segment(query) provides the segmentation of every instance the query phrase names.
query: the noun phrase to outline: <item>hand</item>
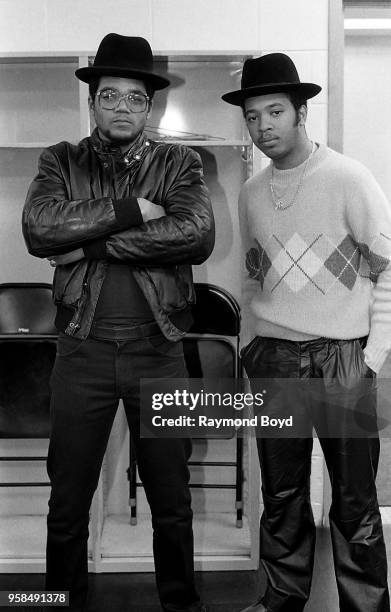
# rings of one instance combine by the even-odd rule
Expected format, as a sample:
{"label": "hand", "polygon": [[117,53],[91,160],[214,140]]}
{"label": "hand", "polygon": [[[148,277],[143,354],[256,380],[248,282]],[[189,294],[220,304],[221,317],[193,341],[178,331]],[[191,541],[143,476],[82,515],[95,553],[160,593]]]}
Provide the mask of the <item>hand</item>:
{"label": "hand", "polygon": [[161,206],[150,201],[144,198],[137,198],[140,209],[144,222],[162,217],[166,215],[165,209]]}
{"label": "hand", "polygon": [[65,265],[71,263],[84,259],[84,253],[83,249],[79,248],[68,253],[48,258],[48,260],[51,266],[54,267],[61,265]]}

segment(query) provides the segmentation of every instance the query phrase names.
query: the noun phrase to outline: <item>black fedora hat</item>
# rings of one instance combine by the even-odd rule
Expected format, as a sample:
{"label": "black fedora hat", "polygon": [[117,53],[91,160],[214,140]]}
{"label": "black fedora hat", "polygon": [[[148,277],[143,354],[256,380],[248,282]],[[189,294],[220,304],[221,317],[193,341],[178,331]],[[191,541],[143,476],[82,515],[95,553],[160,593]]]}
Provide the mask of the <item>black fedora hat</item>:
{"label": "black fedora hat", "polygon": [[80,68],[75,71],[76,76],[81,80],[88,83],[94,78],[102,76],[112,76],[128,78],[133,78],[148,82],[156,90],[163,89],[169,85],[170,81],[154,72],[153,56],[151,48],[147,40],[141,37],[124,36],[114,33],[110,33],[103,38],[99,46],[92,66]]}
{"label": "black fedora hat", "polygon": [[246,98],[278,92],[299,92],[306,100],[318,94],[321,90],[321,86],[311,83],[301,83],[295,65],[290,57],[282,53],[272,53],[253,59],[249,59],[244,62],[241,83],[241,89],[223,94],[222,99],[227,102],[234,105],[241,106]]}

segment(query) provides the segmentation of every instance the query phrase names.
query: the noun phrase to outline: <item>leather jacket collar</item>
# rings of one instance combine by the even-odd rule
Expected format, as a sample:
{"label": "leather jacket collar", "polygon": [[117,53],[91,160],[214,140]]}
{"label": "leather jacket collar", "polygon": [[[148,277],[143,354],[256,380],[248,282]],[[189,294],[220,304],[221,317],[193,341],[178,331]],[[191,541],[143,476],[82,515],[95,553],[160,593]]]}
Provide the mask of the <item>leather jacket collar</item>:
{"label": "leather jacket collar", "polygon": [[91,136],[90,140],[93,148],[99,157],[107,156],[108,155],[114,158],[115,163],[124,163],[127,168],[132,169],[140,164],[143,160],[148,151],[150,144],[145,132],[140,133],[136,140],[125,153],[122,152],[119,145],[112,143],[104,142],[99,135],[98,128],[95,128]]}

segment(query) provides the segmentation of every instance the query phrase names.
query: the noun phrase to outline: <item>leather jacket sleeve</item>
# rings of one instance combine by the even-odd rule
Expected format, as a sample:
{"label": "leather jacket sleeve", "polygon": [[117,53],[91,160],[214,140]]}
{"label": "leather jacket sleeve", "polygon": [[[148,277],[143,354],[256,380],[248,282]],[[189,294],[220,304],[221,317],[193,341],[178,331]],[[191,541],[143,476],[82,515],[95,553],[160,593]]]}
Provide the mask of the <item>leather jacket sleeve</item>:
{"label": "leather jacket sleeve", "polygon": [[139,226],[112,234],[108,238],[96,241],[83,250],[88,258],[126,261],[132,265],[147,266],[160,266],[187,263],[192,264],[201,264],[210,254],[214,245],[214,220],[208,191],[204,182],[201,161],[199,155],[186,147],[175,146],[173,165],[178,169],[169,181],[164,200],[160,203],[165,207],[166,216],[146,222]]}
{"label": "leather jacket sleeve", "polygon": [[95,239],[117,232],[134,224],[141,224],[143,220],[137,201],[134,197],[117,200],[109,197],[72,199],[69,188],[72,179],[75,183],[75,176],[65,176],[65,173],[77,175],[77,166],[61,164],[58,155],[67,156],[67,149],[61,144],[45,149],[40,156],[38,173],[30,186],[23,211],[22,228],[28,251],[38,257],[46,257],[71,251]]}

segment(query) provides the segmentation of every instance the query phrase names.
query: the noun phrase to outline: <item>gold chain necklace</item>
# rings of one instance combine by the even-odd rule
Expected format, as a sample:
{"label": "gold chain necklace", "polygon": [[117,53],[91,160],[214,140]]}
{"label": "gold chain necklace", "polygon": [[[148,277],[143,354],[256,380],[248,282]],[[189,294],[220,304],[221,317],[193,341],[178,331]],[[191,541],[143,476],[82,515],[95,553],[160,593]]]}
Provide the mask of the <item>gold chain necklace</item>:
{"label": "gold chain necklace", "polygon": [[286,189],[284,194],[280,197],[278,197],[275,191],[274,178],[274,164],[272,164],[271,171],[270,187],[274,208],[276,210],[285,210],[293,206],[295,202],[303,184],[306,172],[309,162],[315,151],[315,144],[313,141],[311,151],[305,162],[302,173],[301,174],[295,192],[291,201],[285,204],[282,200],[289,187]]}

